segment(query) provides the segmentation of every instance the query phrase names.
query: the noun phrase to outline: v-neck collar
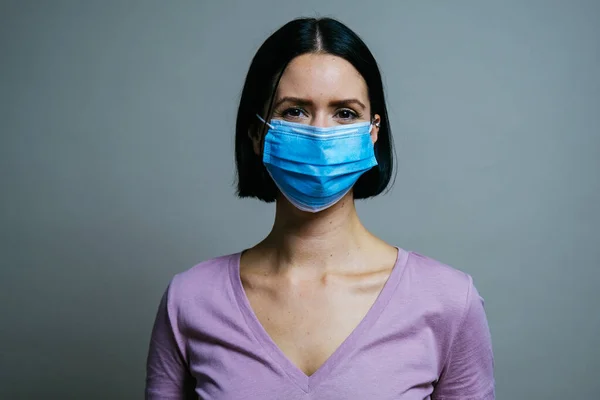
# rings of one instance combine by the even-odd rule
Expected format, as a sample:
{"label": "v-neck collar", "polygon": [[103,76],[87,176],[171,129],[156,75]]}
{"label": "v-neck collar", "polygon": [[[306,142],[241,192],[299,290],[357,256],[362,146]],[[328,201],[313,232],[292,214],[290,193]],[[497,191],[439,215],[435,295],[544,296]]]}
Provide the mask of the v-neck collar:
{"label": "v-neck collar", "polygon": [[257,340],[267,352],[273,361],[282,368],[291,380],[304,391],[308,393],[328,376],[332,370],[342,362],[344,358],[356,348],[356,344],[363,334],[373,326],[389,302],[398,286],[408,258],[408,252],[397,247],[398,253],[395,264],[387,280],[375,301],[364,317],[349,335],[323,364],[311,376],[307,375],[289,359],[271,338],[259,320],[251,306],[242,284],[240,273],[240,261],[242,252],[232,255],[229,264],[229,270],[234,293],[238,304],[246,322]]}

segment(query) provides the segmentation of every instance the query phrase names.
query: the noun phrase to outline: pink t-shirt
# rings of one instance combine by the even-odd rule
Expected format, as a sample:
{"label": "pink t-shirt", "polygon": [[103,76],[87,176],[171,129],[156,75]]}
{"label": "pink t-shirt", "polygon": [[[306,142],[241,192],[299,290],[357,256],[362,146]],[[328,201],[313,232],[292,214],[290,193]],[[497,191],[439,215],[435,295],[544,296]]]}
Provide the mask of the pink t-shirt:
{"label": "pink t-shirt", "polygon": [[469,275],[416,253],[398,249],[397,262],[379,296],[362,321],[326,362],[312,376],[307,376],[286,357],[270,338],[253,312],[243,289],[239,272],[240,253],[213,259],[202,263],[174,277],[161,301],[152,334],[147,364],[146,399],[283,400],[420,400],[427,399],[450,400],[486,400],[495,399],[491,340],[482,300]]}

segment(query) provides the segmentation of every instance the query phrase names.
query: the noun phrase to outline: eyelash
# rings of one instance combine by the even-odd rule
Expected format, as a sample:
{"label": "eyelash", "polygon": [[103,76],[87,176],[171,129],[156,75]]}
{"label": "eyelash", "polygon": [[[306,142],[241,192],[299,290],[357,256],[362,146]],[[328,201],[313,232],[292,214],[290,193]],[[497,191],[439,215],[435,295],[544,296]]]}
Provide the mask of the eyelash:
{"label": "eyelash", "polygon": [[[292,118],[299,118],[299,116],[295,116],[289,115],[290,111],[299,111],[305,114],[306,116],[306,111],[303,109],[299,107],[290,107],[279,114],[283,117]],[[350,117],[344,118],[341,119],[346,120],[356,119],[361,117],[361,115],[355,111],[347,108],[345,108],[337,111],[336,115],[342,112],[346,112],[350,114]]]}

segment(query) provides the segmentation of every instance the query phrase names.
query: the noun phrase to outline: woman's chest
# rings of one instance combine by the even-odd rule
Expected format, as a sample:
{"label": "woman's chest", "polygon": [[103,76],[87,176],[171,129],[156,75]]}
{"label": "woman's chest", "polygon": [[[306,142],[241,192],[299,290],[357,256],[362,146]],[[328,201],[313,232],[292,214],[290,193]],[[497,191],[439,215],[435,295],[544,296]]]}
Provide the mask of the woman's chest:
{"label": "woman's chest", "polygon": [[260,298],[254,299],[250,296],[249,300],[253,307],[257,319],[269,337],[284,355],[295,365],[307,375],[311,375],[331,357],[344,341],[349,338],[364,319],[375,301],[376,293],[372,295],[351,296],[346,293],[329,294],[321,293],[313,293],[306,299],[295,297],[288,297],[283,301],[262,302]]}
{"label": "woman's chest", "polygon": [[[188,342],[188,357],[192,374],[196,377],[198,394],[204,399],[303,399],[344,398],[405,399],[427,399],[433,391],[433,386],[439,375],[440,356],[438,339],[424,320],[417,319],[399,325],[382,315],[371,321],[366,315],[368,325],[361,322],[335,349],[326,346],[321,354],[314,349],[321,349],[318,339],[285,343],[293,350],[287,354],[264,331],[264,335],[245,320],[226,332],[216,332],[212,335],[203,334]],[[324,332],[335,332],[335,324],[324,323]],[[314,369],[309,375],[305,369],[306,365]],[[290,358],[289,354],[298,355],[296,359]],[[319,325],[311,325],[314,330]]]}
{"label": "woman's chest", "polygon": [[263,331],[279,352],[307,376],[314,374],[340,347],[345,341],[349,339],[365,319],[376,301],[384,282],[359,290],[355,286],[338,284],[322,285],[293,285],[261,290],[246,290],[247,298],[255,318],[260,325],[258,329]]}

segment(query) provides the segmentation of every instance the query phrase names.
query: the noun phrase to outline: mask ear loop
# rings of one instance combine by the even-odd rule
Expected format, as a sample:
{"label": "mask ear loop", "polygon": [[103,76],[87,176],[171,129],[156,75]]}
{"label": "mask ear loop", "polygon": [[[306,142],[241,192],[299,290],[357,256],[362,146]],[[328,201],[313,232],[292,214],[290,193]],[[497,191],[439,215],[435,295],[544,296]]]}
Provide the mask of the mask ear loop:
{"label": "mask ear loop", "polygon": [[257,118],[266,125],[270,128],[273,129],[273,126],[269,123],[264,120],[259,114],[256,114]]}
{"label": "mask ear loop", "polygon": [[[273,129],[273,126],[259,115],[260,114],[256,113],[256,116],[263,124],[267,126],[271,129]],[[264,151],[264,142],[266,134],[263,134],[261,138],[261,144],[260,142],[261,148],[261,159],[263,156],[262,152]]]}
{"label": "mask ear loop", "polygon": [[375,126],[377,128],[381,127],[380,126],[380,122],[374,123],[373,122],[374,118],[373,118],[370,123],[369,133],[371,131],[373,126]]}

